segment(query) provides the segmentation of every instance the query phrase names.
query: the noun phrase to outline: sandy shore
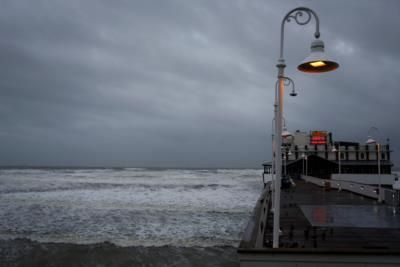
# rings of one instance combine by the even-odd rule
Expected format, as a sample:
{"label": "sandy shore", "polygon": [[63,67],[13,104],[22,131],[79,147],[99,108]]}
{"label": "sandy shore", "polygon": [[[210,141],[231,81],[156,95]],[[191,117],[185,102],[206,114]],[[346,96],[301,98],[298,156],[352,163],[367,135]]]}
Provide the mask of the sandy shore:
{"label": "sandy shore", "polygon": [[238,261],[235,247],[210,247],[206,248],[194,247],[174,247],[170,246],[156,247],[120,247],[108,242],[97,244],[83,245],[60,243],[43,243],[32,241],[28,239],[16,239],[12,240],[0,240],[0,266],[69,266],[165,266],[238,266]]}

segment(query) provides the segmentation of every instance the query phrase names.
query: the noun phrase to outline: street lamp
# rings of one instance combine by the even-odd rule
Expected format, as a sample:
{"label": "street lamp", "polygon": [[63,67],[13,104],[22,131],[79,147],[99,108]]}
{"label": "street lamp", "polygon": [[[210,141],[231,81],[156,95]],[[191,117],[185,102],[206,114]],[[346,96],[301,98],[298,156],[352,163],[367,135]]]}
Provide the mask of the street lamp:
{"label": "street lamp", "polygon": [[339,168],[339,172],[337,173],[341,174],[341,153],[340,148],[340,144],[339,142],[338,149],[334,148],[336,147],[334,146],[333,145],[332,152],[338,152],[338,158]]}
{"label": "street lamp", "polygon": [[[294,20],[299,25],[305,25],[309,23],[312,17],[314,17],[316,24],[316,29],[314,35],[316,39],[311,46],[311,54],[298,66],[298,70],[309,73],[320,73],[334,70],[339,66],[337,63],[327,57],[324,52],[324,43],[319,39],[320,35],[319,28],[319,19],[316,13],[311,9],[304,7],[298,7],[287,13],[283,19],[281,24],[280,47],[280,52],[277,66],[278,70],[278,76],[279,88],[276,93],[275,98],[276,102],[275,139],[275,147],[276,151],[275,155],[275,171],[276,175],[275,188],[275,202],[273,230],[273,248],[278,248],[279,246],[280,205],[280,195],[282,172],[282,159],[281,155],[282,135],[283,93],[284,95],[285,79],[284,70],[286,66],[283,55],[284,41],[284,29],[285,23]],[[302,21],[303,14],[305,19]]]}
{"label": "street lamp", "polygon": [[287,162],[289,153],[289,151],[291,155],[290,148],[288,150],[288,145],[290,146],[293,139],[293,135],[287,129],[285,124],[284,122],[284,127],[282,133],[282,137],[285,141],[285,147],[284,145],[285,150],[283,156],[285,161],[284,164],[284,173],[285,177],[287,173]]}
{"label": "street lamp", "polygon": [[376,145],[377,153],[378,171],[378,178],[379,182],[378,187],[378,202],[380,203],[382,202],[381,193],[381,171],[380,152],[380,144],[379,140],[375,140],[372,136],[371,132],[374,131],[379,135],[379,131],[378,128],[374,127],[371,127],[368,132],[368,138],[366,142],[367,145],[375,144]]}
{"label": "street lamp", "polygon": [[[286,177],[287,174],[287,165],[288,157],[292,155],[292,153],[290,149],[286,149],[288,148],[286,146],[285,156],[284,154],[285,160],[285,171],[284,173]],[[287,154],[286,152],[287,150]]]}
{"label": "street lamp", "polygon": [[308,156],[306,155],[305,157],[306,171],[305,175],[308,176]]}
{"label": "street lamp", "polygon": [[285,150],[283,155],[282,153],[282,155],[284,159],[284,174],[286,177],[287,173],[287,162],[289,154],[288,154],[290,150],[288,150],[288,149],[285,145]]}
{"label": "street lamp", "polygon": [[308,156],[304,153],[302,153],[301,158],[302,156],[303,169],[302,171],[303,175],[307,176],[308,174],[308,162],[307,164]]}
{"label": "street lamp", "polygon": [[[305,72],[312,73],[318,73],[331,71],[336,69],[339,67],[338,63],[328,59],[327,58],[326,54],[324,52],[324,42],[318,39],[312,42],[310,55],[298,66],[298,70]],[[317,35],[316,38],[318,38]]]}
{"label": "street lamp", "polygon": [[307,176],[308,174],[308,162],[307,164],[308,157],[304,152],[301,157],[302,157],[303,161],[303,175]]}

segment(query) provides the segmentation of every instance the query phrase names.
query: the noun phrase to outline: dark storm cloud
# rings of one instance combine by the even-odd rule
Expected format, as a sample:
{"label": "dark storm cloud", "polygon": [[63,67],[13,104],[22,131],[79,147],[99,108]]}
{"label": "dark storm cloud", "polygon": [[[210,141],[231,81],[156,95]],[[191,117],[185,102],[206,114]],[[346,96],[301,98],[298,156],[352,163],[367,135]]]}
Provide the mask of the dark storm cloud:
{"label": "dark storm cloud", "polygon": [[304,27],[291,23],[286,25],[285,54],[288,75],[295,80],[299,93],[298,98],[285,98],[285,116],[290,130],[324,129],[333,131],[336,138],[363,141],[370,126],[379,126],[382,138],[391,137],[394,149],[399,147],[400,128],[397,123],[399,70],[397,66],[400,56],[397,46],[400,33],[400,20],[396,13],[400,5],[395,1],[297,1],[126,1],[3,1],[0,16],[0,135],[2,147],[0,161],[1,165],[105,165],[207,167],[225,166],[232,167],[257,166],[269,158],[272,109],[278,52],[280,23],[286,12],[300,5],[311,7],[320,15],[322,38],[325,42],[327,52],[340,61],[341,67],[338,71],[326,75],[308,76],[297,72],[295,67],[308,53],[314,27],[313,23]]}

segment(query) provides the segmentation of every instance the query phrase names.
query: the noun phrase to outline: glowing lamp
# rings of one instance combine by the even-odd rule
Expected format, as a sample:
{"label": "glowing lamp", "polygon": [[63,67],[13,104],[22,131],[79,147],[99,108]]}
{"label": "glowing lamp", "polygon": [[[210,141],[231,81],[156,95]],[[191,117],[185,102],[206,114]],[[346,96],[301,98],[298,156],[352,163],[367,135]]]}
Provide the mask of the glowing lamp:
{"label": "glowing lamp", "polygon": [[308,63],[313,67],[316,68],[326,66],[326,64],[322,61],[317,61],[315,62]]}
{"label": "glowing lamp", "polygon": [[338,63],[328,58],[324,51],[324,42],[318,39],[312,42],[311,47],[311,52],[309,56],[298,66],[298,70],[309,73],[321,73],[335,70],[339,67]]}

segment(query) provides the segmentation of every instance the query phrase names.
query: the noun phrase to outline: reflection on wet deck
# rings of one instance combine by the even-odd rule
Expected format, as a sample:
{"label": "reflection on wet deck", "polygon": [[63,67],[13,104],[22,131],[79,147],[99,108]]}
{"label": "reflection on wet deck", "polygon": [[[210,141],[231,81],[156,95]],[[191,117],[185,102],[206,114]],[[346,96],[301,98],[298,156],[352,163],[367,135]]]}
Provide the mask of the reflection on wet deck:
{"label": "reflection on wet deck", "polygon": [[394,212],[393,208],[388,206],[368,205],[301,205],[300,208],[312,226],[323,227],[347,227],[370,228],[400,228],[400,214]]}
{"label": "reflection on wet deck", "polygon": [[[296,179],[296,188],[282,191],[281,212],[281,228],[282,234],[280,238],[280,248],[347,249],[400,249],[400,214],[395,212],[392,207],[382,204],[378,204],[376,200],[368,198],[346,191],[330,190],[326,191],[321,187]],[[264,241],[264,248],[271,247],[272,239],[272,226],[273,216],[268,216]]]}

